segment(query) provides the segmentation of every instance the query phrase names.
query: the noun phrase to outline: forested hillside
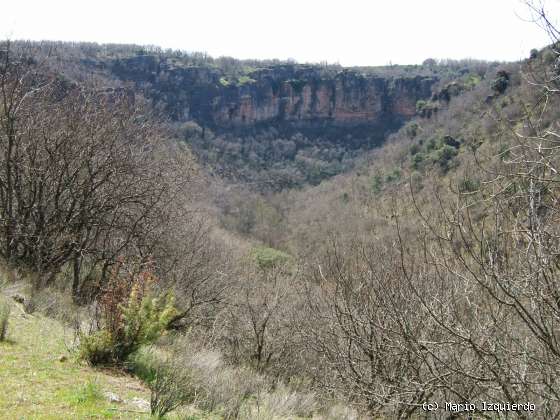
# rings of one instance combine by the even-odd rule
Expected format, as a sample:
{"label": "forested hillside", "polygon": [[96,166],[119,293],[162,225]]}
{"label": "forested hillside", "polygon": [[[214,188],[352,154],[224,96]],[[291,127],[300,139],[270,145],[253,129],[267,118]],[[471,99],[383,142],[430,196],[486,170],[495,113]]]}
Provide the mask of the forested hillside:
{"label": "forested hillside", "polygon": [[[25,42],[0,43],[0,352],[9,349],[10,364],[0,362],[0,375],[23,373],[24,360],[46,362],[45,355],[29,347],[29,334],[39,337],[44,316],[56,319],[44,323],[65,338],[69,359],[60,376],[67,387],[70,371],[137,376],[149,390],[150,400],[138,413],[157,417],[251,419],[560,418],[559,247],[560,35],[541,9],[534,9],[553,43],[512,64],[428,59],[422,65],[361,68],[219,58],[140,46]],[[88,387],[84,402],[64,402],[67,412],[95,415],[116,410],[124,418],[134,418],[128,401],[120,411]],[[0,399],[0,412],[22,412],[21,400]],[[32,409],[39,418],[50,418],[38,407]],[[58,400],[39,398],[48,408]],[[49,340],[48,348],[62,349]]]}
{"label": "forested hillside", "polygon": [[395,131],[418,112],[428,116],[453,97],[476,86],[483,79],[493,76],[498,64],[474,60],[425,60],[424,65],[344,68],[337,65],[296,64],[292,62],[241,60],[224,57],[217,59],[201,54],[130,45],[104,45],[75,43],[43,43],[33,46],[44,55],[49,66],[70,80],[94,82],[101,89],[144,97],[173,127],[176,136],[185,140],[205,167],[223,177],[252,185],[255,191],[271,191],[317,184],[323,180],[352,168],[357,158],[383,143],[387,135]]}

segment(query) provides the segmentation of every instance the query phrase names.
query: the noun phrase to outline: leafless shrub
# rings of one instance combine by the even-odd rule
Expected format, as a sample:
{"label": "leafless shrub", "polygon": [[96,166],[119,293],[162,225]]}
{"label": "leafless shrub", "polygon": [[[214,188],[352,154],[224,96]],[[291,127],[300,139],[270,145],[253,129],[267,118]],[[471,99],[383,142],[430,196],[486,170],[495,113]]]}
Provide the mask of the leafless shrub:
{"label": "leafless shrub", "polygon": [[161,288],[173,290],[177,298],[179,310],[170,323],[171,328],[182,330],[195,327],[210,328],[218,310],[222,307],[226,297],[226,292],[231,283],[230,275],[233,270],[232,266],[233,262],[230,257],[226,248],[211,236],[211,225],[202,212],[196,209],[191,209],[185,204],[185,208],[176,210],[177,214],[172,218],[179,223],[169,225],[160,235],[163,239],[161,245],[154,253],[154,258],[159,262],[158,271],[162,280]]}
{"label": "leafless shrub", "polygon": [[244,269],[239,272],[237,281],[231,291],[230,303],[222,312],[216,323],[216,327],[211,338],[218,343],[230,362],[252,366],[257,371],[288,380],[301,372],[305,355],[302,348],[298,343],[301,338],[296,329],[296,318],[306,304],[300,291],[297,267],[293,262],[287,261],[275,266],[260,267],[252,261],[246,261]]}
{"label": "leafless shrub", "polygon": [[149,110],[124,91],[100,92],[93,86],[79,86],[60,77],[38,62],[33,53],[24,47],[13,48],[9,42],[0,44],[0,94],[3,105],[0,109],[0,159],[5,163],[0,177],[0,212],[2,216],[0,255],[11,265],[20,264],[42,275],[38,286],[50,285],[64,266],[72,266],[72,294],[79,299],[85,269],[98,269],[102,281],[117,257],[127,253],[148,255],[158,241],[152,235],[158,226],[170,222],[164,211],[184,179],[189,178],[188,166],[176,171],[179,162],[168,151],[161,127],[151,121]]}
{"label": "leafless shrub", "polygon": [[325,366],[319,373],[321,388],[333,395],[345,395],[364,410],[375,416],[385,414],[395,418],[408,418],[418,409],[419,403],[434,392],[436,385],[431,385],[433,378],[419,342],[430,333],[426,329],[428,318],[416,313],[416,306],[410,299],[402,282],[398,266],[398,254],[391,247],[355,242],[348,247],[342,247],[333,241],[322,262],[314,272],[313,286],[307,288],[310,322],[303,327],[308,347]]}
{"label": "leafless shrub", "polygon": [[177,341],[174,346],[174,356],[182,368],[189,372],[191,379],[190,386],[196,396],[193,402],[199,407],[207,410],[220,412],[227,419],[237,418],[241,408],[245,404],[249,397],[258,393],[267,388],[267,382],[263,376],[246,368],[229,366],[222,361],[222,356],[217,352],[196,346],[189,342],[187,337]]}
{"label": "leafless shrub", "polygon": [[[411,246],[409,238],[401,235],[400,226],[406,225],[396,210],[403,275],[412,300],[417,303],[418,315],[431,319],[430,341],[421,342],[425,359],[437,375],[440,388],[433,398],[442,401],[451,399],[473,401],[490,400],[529,401],[539,406],[539,416],[552,419],[560,414],[560,405],[558,375],[560,368],[557,325],[560,320],[557,297],[559,270],[557,259],[560,251],[558,170],[560,165],[558,125],[546,118],[550,108],[553,113],[559,102],[558,90],[547,76],[548,69],[540,67],[538,74],[528,73],[527,78],[534,91],[525,99],[531,103],[516,122],[497,118],[499,136],[508,146],[493,158],[478,160],[479,172],[484,177],[479,192],[457,193],[453,201],[435,194],[438,210],[428,212],[424,206],[414,202],[426,231],[418,238],[419,246]],[[528,418],[532,413],[520,412],[519,417]]]}
{"label": "leafless shrub", "polygon": [[193,400],[189,392],[190,390],[189,384],[190,380],[182,367],[174,365],[168,361],[158,361],[154,371],[153,379],[148,382],[148,386],[151,392],[150,403],[151,414],[159,418],[163,418],[166,414],[187,403]]}

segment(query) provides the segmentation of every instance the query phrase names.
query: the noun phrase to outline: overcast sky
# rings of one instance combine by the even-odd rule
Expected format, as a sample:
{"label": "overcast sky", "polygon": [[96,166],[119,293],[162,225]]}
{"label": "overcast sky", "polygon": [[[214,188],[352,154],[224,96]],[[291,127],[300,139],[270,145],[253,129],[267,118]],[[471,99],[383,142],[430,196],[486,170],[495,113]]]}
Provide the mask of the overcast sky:
{"label": "overcast sky", "polygon": [[[523,20],[529,17],[528,9],[518,0],[266,0],[159,0],[100,0],[94,1],[80,0],[14,0],[4,2],[0,8],[0,36],[16,39],[84,41],[145,44],[190,51],[204,51],[213,56],[225,55],[240,58],[292,58],[300,62],[338,62],[345,66],[356,65],[412,64],[423,62],[426,57],[445,58],[474,58],[511,61],[527,57],[531,48],[545,46],[548,42],[546,34],[534,24]],[[543,0],[554,22],[560,21],[560,0]]]}

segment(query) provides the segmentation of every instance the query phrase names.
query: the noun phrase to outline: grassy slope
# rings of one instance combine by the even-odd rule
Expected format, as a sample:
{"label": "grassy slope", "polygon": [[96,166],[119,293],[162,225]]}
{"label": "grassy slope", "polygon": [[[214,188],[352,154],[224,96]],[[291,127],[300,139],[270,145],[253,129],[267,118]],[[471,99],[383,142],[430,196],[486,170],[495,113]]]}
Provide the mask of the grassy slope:
{"label": "grassy slope", "polygon": [[[150,418],[149,414],[130,401],[134,398],[140,398],[149,402],[149,391],[136,379],[127,375],[93,369],[78,363],[67,349],[66,344],[71,342],[72,334],[59,323],[39,315],[29,315],[24,313],[20,305],[13,302],[8,333],[8,340],[0,343],[0,418],[23,419],[98,418]],[[123,399],[123,403],[111,403],[105,398],[104,392],[111,392]],[[60,361],[61,356],[67,356],[67,361]]]}

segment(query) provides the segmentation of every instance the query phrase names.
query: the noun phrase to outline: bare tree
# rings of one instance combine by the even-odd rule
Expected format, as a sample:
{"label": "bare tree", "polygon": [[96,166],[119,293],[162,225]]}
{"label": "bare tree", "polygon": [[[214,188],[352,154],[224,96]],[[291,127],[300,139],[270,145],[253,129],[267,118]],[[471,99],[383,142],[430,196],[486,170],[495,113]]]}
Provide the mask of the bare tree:
{"label": "bare tree", "polygon": [[[439,395],[440,402],[449,396],[458,400],[528,402],[536,404],[541,418],[556,418],[560,416],[559,384],[560,354],[558,329],[560,314],[558,290],[560,245],[559,216],[559,130],[557,110],[560,104],[553,68],[554,64],[535,66],[530,63],[525,74],[531,95],[527,94],[530,104],[519,121],[511,121],[496,113],[497,126],[507,147],[492,157],[478,159],[480,173],[485,177],[477,191],[457,192],[453,201],[435,195],[439,210],[428,215],[416,201],[416,207],[426,228],[419,247],[410,247],[408,239],[398,230],[402,271],[413,300],[419,303],[419,312],[432,319],[434,338],[423,347],[436,369],[452,374],[441,383],[447,392]],[[516,415],[522,418],[530,418],[535,414],[519,410]]]}
{"label": "bare tree", "polygon": [[169,221],[164,212],[180,186],[178,165],[166,154],[164,136],[161,129],[153,123],[149,111],[125,91],[100,92],[92,87],[82,87],[64,79],[36,61],[29,50],[5,43],[1,45],[0,90],[2,102],[0,109],[1,140],[0,145],[0,209],[2,228],[0,255],[10,264],[20,264],[42,274],[42,285],[48,284],[63,266],[70,264],[73,268],[72,290],[75,296],[79,294],[81,274],[85,262],[90,266],[101,266],[101,279],[117,256],[129,253],[147,258],[157,242],[152,235],[158,226]]}
{"label": "bare tree", "polygon": [[293,345],[295,330],[292,323],[292,313],[296,309],[298,300],[296,296],[295,273],[285,267],[279,266],[264,268],[254,268],[250,268],[239,275],[239,280],[235,286],[220,321],[223,333],[217,338],[227,349],[233,360],[239,363],[250,363],[257,371],[267,371],[274,374],[288,376],[297,357],[292,357],[297,350]]}

